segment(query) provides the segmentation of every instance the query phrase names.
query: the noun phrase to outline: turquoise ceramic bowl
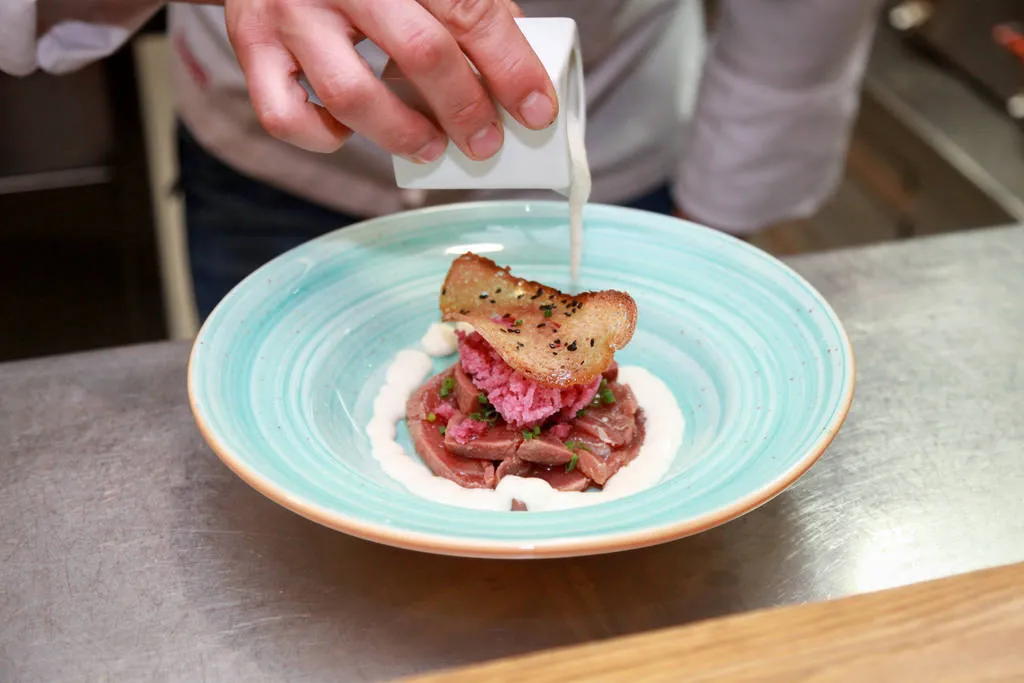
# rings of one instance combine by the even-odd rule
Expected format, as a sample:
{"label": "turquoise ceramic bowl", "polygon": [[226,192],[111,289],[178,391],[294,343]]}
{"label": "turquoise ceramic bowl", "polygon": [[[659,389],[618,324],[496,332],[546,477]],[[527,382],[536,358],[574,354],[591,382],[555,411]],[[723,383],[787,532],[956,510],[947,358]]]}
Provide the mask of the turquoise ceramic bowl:
{"label": "turquoise ceramic bowl", "polygon": [[622,364],[641,365],[658,374],[674,392],[687,424],[673,468],[660,484],[635,495],[575,510],[521,513],[472,511],[419,498],[385,474],[371,453],[365,431],[385,369],[400,349],[415,347],[431,322],[437,321],[439,287],[453,258],[468,249],[487,255],[523,277],[568,287],[568,213],[565,203],[502,202],[458,205],[416,211],[369,221],[304,244],[264,266],[233,290],[206,321],[195,342],[189,369],[189,394],[197,423],[212,448],[233,471],[268,498],[316,522],[369,540],[423,551],[481,557],[552,557],[616,551],[659,543],[702,531],[750,511],[785,489],[817,460],[839,429],[852,403],[855,364],[845,330],[822,296],[787,266],[751,246],[715,231],[659,215],[600,205],[587,207],[583,286],[588,289],[614,288],[630,292],[639,306],[638,328],[631,344],[617,356]]}

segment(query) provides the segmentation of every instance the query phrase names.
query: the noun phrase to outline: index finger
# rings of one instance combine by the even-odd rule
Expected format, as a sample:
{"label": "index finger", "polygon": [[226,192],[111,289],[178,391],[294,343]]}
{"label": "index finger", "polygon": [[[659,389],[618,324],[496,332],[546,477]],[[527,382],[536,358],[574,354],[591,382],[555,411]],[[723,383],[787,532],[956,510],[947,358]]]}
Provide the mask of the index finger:
{"label": "index finger", "polygon": [[525,126],[532,129],[543,129],[555,121],[558,111],[557,95],[545,69],[516,23],[507,0],[418,0],[445,26],[480,72],[490,92],[504,108]]}

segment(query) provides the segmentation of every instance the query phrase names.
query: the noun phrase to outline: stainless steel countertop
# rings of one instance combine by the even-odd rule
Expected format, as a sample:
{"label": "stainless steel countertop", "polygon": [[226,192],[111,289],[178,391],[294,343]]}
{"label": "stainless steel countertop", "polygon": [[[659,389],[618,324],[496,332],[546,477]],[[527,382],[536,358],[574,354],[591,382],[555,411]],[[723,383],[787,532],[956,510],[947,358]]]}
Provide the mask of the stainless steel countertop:
{"label": "stainless steel countertop", "polygon": [[672,544],[612,556],[537,562],[478,561],[422,555],[373,545],[318,527],[261,497],[229,472],[205,446],[192,422],[185,395],[186,345],[166,344],[0,365],[0,681],[148,680],[343,681],[372,680],[670,625],[771,605],[826,599],[1024,559],[1024,227],[980,231],[804,257],[792,261],[831,301],[848,327],[858,359],[859,385],[851,416],[836,443],[803,479],[771,503],[733,523]]}
{"label": "stainless steel countertop", "polygon": [[1014,121],[994,103],[984,99],[964,81],[914,50],[894,30],[882,25],[877,35],[865,77],[865,92],[899,119],[916,136],[1017,221],[1024,221],[1024,127]]}

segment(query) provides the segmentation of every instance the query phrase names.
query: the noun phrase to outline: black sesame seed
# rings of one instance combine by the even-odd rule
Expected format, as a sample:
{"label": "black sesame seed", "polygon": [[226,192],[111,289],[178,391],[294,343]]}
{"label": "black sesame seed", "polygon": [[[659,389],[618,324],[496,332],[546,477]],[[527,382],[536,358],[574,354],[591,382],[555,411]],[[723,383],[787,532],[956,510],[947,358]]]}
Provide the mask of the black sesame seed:
{"label": "black sesame seed", "polygon": [[577,343],[578,342],[574,341],[566,348],[571,352],[573,352],[577,350]]}
{"label": "black sesame seed", "polygon": [[558,347],[560,345],[557,343],[551,343],[550,345],[549,343],[549,348],[554,349]]}
{"label": "black sesame seed", "polygon": [[546,326],[546,323],[541,323],[537,325],[537,329],[542,328]]}
{"label": "black sesame seed", "polygon": [[501,288],[497,288],[495,291],[495,293],[501,293],[502,289]]}
{"label": "black sesame seed", "polygon": [[469,310],[467,309],[461,309],[460,312],[460,314],[464,315],[468,315],[469,314]]}
{"label": "black sesame seed", "polygon": [[487,299],[489,295],[487,292],[482,292],[479,296],[480,299]]}
{"label": "black sesame seed", "polygon": [[594,347],[595,343],[595,341],[592,337],[590,340],[590,346],[593,347]]}
{"label": "black sesame seed", "polygon": [[492,299],[488,302],[491,304],[495,304],[497,302],[493,299]]}

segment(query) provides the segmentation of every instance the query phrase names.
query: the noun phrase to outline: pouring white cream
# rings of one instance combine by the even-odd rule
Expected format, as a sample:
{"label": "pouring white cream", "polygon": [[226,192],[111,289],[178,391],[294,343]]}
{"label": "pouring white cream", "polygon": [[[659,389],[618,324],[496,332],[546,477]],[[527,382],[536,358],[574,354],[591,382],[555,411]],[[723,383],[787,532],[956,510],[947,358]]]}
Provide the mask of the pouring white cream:
{"label": "pouring white cream", "polygon": [[[591,192],[591,178],[585,146],[586,102],[580,42],[575,21],[565,17],[518,18],[516,22],[550,77],[558,101],[559,115],[555,123],[543,130],[529,130],[499,106],[505,131],[504,143],[500,153],[489,159],[481,161],[468,158],[452,143],[439,159],[428,164],[420,164],[400,156],[393,156],[396,183],[400,188],[412,190],[545,190],[558,192],[568,198],[571,284],[578,287],[583,248],[583,210]],[[415,88],[411,87],[398,72],[389,76],[385,69],[385,81],[397,96],[413,105],[421,100]],[[307,82],[302,81],[311,102],[319,102]]]}
{"label": "pouring white cream", "polygon": [[568,145],[570,160],[570,186],[568,191],[570,248],[570,267],[571,281],[575,287],[578,284],[582,260],[583,238],[583,211],[592,190],[592,181],[586,152],[584,127],[575,112],[570,111],[566,118]]}

